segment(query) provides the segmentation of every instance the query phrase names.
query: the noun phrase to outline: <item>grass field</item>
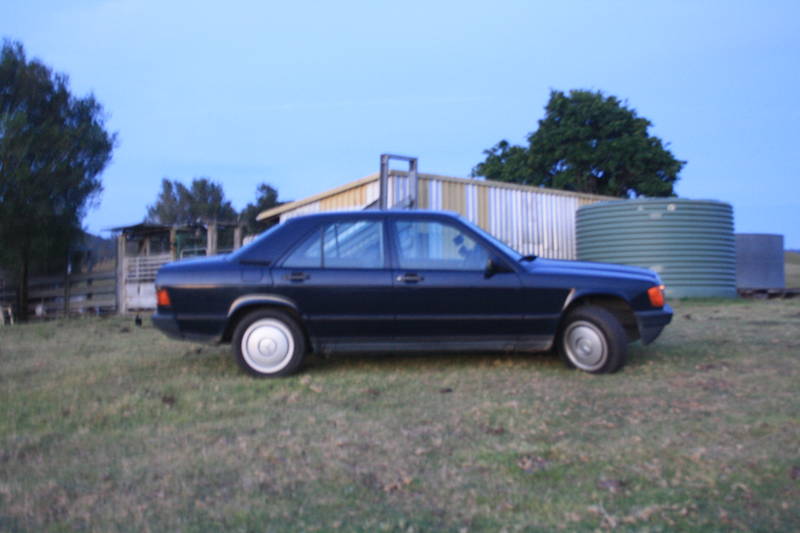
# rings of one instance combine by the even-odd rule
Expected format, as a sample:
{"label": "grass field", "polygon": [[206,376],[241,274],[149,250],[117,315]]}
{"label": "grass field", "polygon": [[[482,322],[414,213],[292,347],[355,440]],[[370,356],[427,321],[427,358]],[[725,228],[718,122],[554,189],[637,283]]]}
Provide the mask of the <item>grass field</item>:
{"label": "grass field", "polygon": [[800,288],[800,253],[794,252],[785,252],[785,282],[787,288]]}
{"label": "grass field", "polygon": [[676,302],[676,319],[661,338],[648,347],[632,344],[630,364],[619,374],[598,377],[565,369],[553,355],[410,356],[310,358],[304,372],[290,379],[254,381],[239,371],[227,349],[169,341],[150,327],[136,328],[132,319],[76,319],[0,329],[0,531],[434,531],[567,530],[798,531],[800,521],[800,300]]}

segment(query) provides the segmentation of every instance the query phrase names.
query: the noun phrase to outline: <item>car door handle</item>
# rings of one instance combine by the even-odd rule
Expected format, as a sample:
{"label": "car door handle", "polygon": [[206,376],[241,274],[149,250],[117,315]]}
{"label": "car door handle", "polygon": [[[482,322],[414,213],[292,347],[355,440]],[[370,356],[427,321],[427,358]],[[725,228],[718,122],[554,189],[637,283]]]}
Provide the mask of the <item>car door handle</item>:
{"label": "car door handle", "polygon": [[397,276],[396,280],[400,282],[411,283],[417,283],[424,280],[424,277],[418,274],[414,273],[408,273],[402,274]]}
{"label": "car door handle", "polygon": [[283,279],[294,282],[301,282],[307,280],[311,276],[303,272],[293,272],[285,275]]}

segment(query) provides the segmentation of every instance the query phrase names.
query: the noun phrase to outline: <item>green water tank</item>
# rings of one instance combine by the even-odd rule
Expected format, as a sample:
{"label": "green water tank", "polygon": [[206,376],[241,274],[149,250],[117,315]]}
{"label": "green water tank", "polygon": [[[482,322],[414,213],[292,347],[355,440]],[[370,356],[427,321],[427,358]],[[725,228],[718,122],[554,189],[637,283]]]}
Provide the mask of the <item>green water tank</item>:
{"label": "green water tank", "polygon": [[578,260],[624,264],[649,268],[659,274],[667,288],[667,296],[680,298],[711,297],[736,297],[736,243],[733,231],[733,211],[731,205],[717,201],[670,198],[625,200],[597,203],[580,207],[576,215],[576,240]]}

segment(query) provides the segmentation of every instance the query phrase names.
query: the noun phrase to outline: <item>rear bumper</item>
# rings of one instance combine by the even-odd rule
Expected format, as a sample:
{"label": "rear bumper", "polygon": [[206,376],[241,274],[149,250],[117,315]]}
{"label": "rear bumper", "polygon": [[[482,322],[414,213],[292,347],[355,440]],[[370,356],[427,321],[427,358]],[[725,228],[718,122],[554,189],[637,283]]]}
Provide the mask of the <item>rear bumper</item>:
{"label": "rear bumper", "polygon": [[640,335],[640,339],[643,344],[648,344],[655,340],[660,334],[666,325],[670,323],[673,315],[673,311],[669,305],[665,305],[662,309],[636,312],[635,314]]}
{"label": "rear bumper", "polygon": [[180,329],[177,321],[173,315],[156,312],[151,318],[155,327],[171,338],[182,339],[184,338],[180,331]]}
{"label": "rear bumper", "polygon": [[185,319],[183,318],[179,321],[173,313],[158,311],[150,317],[154,326],[169,337],[177,339],[186,340],[204,343],[218,343],[221,339],[220,330],[225,324],[216,319]]}

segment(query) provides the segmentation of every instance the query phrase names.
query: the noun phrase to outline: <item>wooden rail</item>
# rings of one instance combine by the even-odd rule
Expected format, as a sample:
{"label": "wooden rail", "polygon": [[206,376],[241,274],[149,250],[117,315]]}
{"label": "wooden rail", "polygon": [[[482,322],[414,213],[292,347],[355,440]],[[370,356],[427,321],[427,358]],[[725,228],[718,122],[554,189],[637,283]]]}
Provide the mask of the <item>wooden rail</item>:
{"label": "wooden rail", "polygon": [[[28,289],[28,313],[31,318],[42,318],[78,314],[104,314],[113,313],[117,310],[116,289],[116,274],[113,270],[104,272],[82,273],[65,276],[34,277],[29,280]],[[7,287],[0,294],[0,304],[11,305],[16,304],[16,291]]]}

